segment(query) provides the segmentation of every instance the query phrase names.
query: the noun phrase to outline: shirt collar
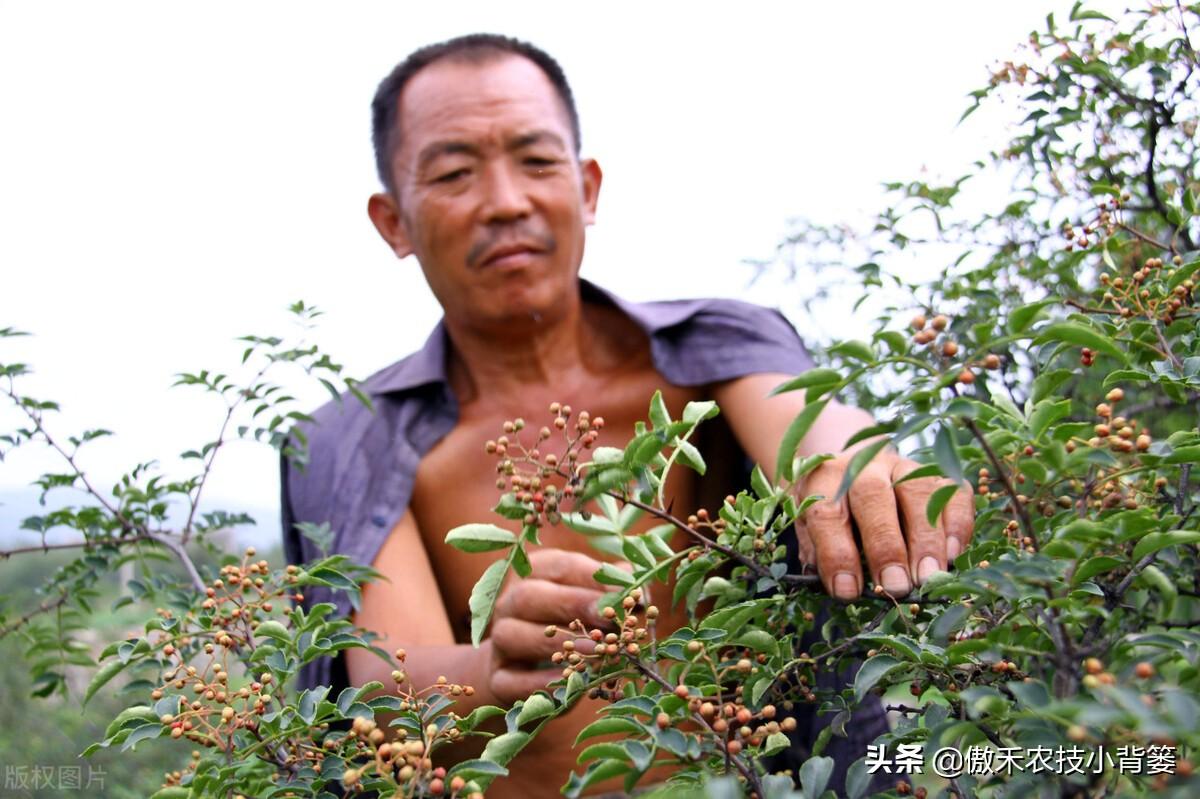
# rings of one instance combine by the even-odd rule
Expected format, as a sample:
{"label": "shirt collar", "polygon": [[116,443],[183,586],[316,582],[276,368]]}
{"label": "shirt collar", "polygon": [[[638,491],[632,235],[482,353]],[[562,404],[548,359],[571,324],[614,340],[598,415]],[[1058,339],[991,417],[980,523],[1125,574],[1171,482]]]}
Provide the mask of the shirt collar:
{"label": "shirt collar", "polygon": [[[363,384],[368,394],[377,395],[410,391],[427,385],[447,383],[446,360],[450,343],[444,320],[439,321],[421,348],[407,357],[375,374]],[[707,301],[701,300],[637,303],[624,300],[587,280],[580,278],[580,288],[583,301],[599,302],[615,306],[629,317],[650,337],[691,317]]]}

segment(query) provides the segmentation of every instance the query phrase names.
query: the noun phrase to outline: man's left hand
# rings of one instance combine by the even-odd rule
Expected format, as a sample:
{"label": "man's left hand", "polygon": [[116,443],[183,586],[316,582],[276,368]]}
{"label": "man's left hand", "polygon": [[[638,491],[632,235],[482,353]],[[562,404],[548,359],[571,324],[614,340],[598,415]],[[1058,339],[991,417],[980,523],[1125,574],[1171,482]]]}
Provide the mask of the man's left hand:
{"label": "man's left hand", "polygon": [[864,587],[860,553],[853,530],[858,530],[872,580],[892,597],[903,597],[936,572],[946,570],[948,563],[964,550],[973,533],[974,507],[968,488],[960,488],[945,506],[935,527],[929,524],[925,508],[932,493],[950,482],[943,478],[918,478],[896,483],[920,465],[891,451],[881,452],[860,472],[844,496],[835,499],[851,457],[848,453],[821,464],[806,477],[800,496],[819,494],[826,498],[812,504],[797,525],[802,563],[814,563],[828,593],[842,600],[858,598]]}

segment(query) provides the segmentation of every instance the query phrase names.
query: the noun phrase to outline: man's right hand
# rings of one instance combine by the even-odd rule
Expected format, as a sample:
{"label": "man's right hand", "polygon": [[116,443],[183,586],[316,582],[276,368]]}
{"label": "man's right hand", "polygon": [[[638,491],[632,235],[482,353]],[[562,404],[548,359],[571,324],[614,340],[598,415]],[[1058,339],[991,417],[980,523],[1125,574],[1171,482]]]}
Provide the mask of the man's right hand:
{"label": "man's right hand", "polygon": [[[598,602],[607,590],[592,577],[601,566],[600,561],[579,553],[549,548],[541,548],[528,554],[533,573],[528,578],[511,580],[501,593],[495,607],[490,638],[491,662],[489,675],[491,693],[502,703],[507,705],[524,698],[562,676],[562,667],[541,668],[554,652],[561,650],[563,642],[576,636],[564,632],[572,621],[578,619],[589,628],[616,629],[600,613]],[[576,641],[576,651],[587,655],[593,651],[594,643],[588,639]],[[546,628],[555,624],[561,632],[551,638],[546,635]]]}

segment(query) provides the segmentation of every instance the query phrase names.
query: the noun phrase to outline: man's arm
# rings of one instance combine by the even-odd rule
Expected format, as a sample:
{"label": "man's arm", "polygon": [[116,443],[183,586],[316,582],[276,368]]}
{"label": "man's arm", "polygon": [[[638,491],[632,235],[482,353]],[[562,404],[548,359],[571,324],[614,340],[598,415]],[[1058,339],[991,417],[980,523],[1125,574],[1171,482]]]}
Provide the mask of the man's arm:
{"label": "man's arm", "polygon": [[[930,495],[947,481],[931,477],[893,484],[918,465],[888,449],[881,452],[860,473],[844,498],[834,501],[850,457],[841,450],[853,434],[876,423],[868,413],[831,400],[800,444],[798,454],[832,453],[841,455],[818,466],[805,480],[801,492],[828,497],[812,505],[798,526],[802,560],[815,563],[828,593],[847,600],[858,596],[864,587],[859,551],[851,522],[858,528],[873,581],[894,596],[903,596],[935,571],[946,569],[948,562],[964,549],[972,534],[974,513],[970,493],[961,489],[946,506],[936,527],[928,525],[925,506]],[[716,387],[714,396],[747,454],[771,475],[778,446],[789,424],[804,407],[803,393],[792,392],[770,397],[770,391],[793,376],[765,372],[730,381]]]}
{"label": "man's arm", "polygon": [[[414,688],[426,688],[443,675],[452,683],[471,685],[475,690],[471,697],[456,697],[456,712],[463,716],[482,704],[511,704],[561,677],[561,668],[538,669],[566,640],[567,635],[546,636],[547,625],[566,625],[576,617],[593,626],[609,627],[598,613],[598,601],[605,591],[592,578],[601,563],[582,554],[543,548],[530,553],[531,576],[522,580],[511,580],[497,600],[490,636],[477,649],[470,644],[457,644],[419,529],[411,513],[407,513],[385,542],[372,565],[390,580],[369,583],[363,590],[361,609],[353,618],[355,624],[381,635],[378,645],[390,652],[404,647],[407,656],[403,667]],[[391,671],[400,664],[386,664],[370,652],[358,648],[346,650],[349,681],[356,686],[374,680],[393,686]],[[580,651],[588,649],[591,642],[579,642]]]}

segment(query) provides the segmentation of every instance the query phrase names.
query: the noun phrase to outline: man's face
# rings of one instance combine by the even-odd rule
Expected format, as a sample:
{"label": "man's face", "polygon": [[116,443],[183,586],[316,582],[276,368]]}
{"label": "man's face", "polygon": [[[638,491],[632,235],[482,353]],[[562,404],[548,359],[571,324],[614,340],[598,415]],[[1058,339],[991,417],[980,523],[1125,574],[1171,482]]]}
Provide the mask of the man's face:
{"label": "man's face", "polygon": [[439,61],[415,74],[400,97],[400,145],[391,157],[396,196],[375,195],[370,210],[374,223],[399,256],[415,254],[432,289],[448,317],[467,324],[489,326],[508,320],[553,315],[557,303],[572,294],[583,252],[585,226],[593,220],[601,173],[593,162],[578,162],[567,112],[547,77],[534,63],[522,57],[502,55],[479,63]]}

